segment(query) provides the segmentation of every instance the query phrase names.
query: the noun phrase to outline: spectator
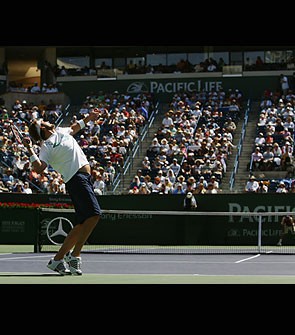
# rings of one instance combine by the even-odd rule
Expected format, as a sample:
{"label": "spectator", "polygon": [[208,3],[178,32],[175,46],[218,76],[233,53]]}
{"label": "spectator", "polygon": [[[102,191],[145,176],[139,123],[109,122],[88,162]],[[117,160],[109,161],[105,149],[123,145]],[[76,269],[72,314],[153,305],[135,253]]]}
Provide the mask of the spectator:
{"label": "spectator", "polygon": [[66,186],[62,178],[61,177],[58,179],[57,192],[59,194],[64,194],[68,193],[66,191]]}
{"label": "spectator", "polygon": [[129,190],[128,194],[139,194],[139,188],[136,186],[135,186]]}
{"label": "spectator", "polygon": [[259,184],[259,186],[256,191],[258,193],[268,193],[268,186],[262,181],[260,181]]}
{"label": "spectator", "polygon": [[255,139],[254,142],[255,146],[262,147],[266,144],[266,140],[263,133],[261,131]]}
{"label": "spectator", "polygon": [[165,194],[172,194],[173,189],[173,185],[169,178],[165,176],[164,181],[162,184],[162,193]]}
{"label": "spectator", "polygon": [[288,191],[284,182],[285,181],[280,181],[278,186],[276,190],[276,193],[288,193]]}
{"label": "spectator", "polygon": [[221,57],[220,57],[218,62],[217,69],[217,70],[222,72],[223,70],[223,68],[226,64],[223,58]]}
{"label": "spectator", "polygon": [[182,183],[176,183],[174,188],[172,192],[173,195],[180,194],[185,194],[185,190],[184,192]]}
{"label": "spectator", "polygon": [[38,84],[38,82],[35,82],[33,86],[31,87],[30,92],[33,93],[39,93],[41,92],[41,88],[40,87]]}
{"label": "spectator", "polygon": [[209,182],[207,187],[206,194],[217,194],[218,192],[216,188],[214,188],[214,184],[211,182]]}
{"label": "spectator", "polygon": [[149,195],[151,192],[149,188],[148,188],[146,183],[144,182],[143,182],[140,187],[139,190],[138,194],[140,194]]}
{"label": "spectator", "polygon": [[171,116],[171,114],[174,114],[170,112],[168,112],[164,115],[166,116],[162,119],[162,125],[163,127],[168,129],[168,127],[169,129],[171,125],[174,125],[173,120]]}
{"label": "spectator", "polygon": [[111,161],[107,161],[106,171],[109,175],[110,185],[112,185],[113,184],[116,172],[115,168],[112,163]]}
{"label": "spectator", "polygon": [[277,246],[282,246],[283,238],[290,232],[293,236],[295,232],[295,223],[293,217],[289,215],[286,215],[285,217],[284,215],[281,221],[281,228],[279,242],[278,240]]}
{"label": "spectator", "polygon": [[260,150],[260,147],[255,147],[255,149],[253,153],[251,154],[252,168],[254,170],[260,170],[263,160],[263,155]]}
{"label": "spectator", "polygon": [[93,183],[94,191],[95,193],[99,195],[103,195],[105,192],[105,182],[104,182],[101,174],[99,173],[97,173],[96,176],[96,178]]}
{"label": "spectator", "polygon": [[198,206],[196,199],[192,193],[193,192],[188,192],[185,197],[183,206],[185,210],[195,210]]}
{"label": "spectator", "polygon": [[256,67],[257,70],[261,69],[264,63],[261,57],[262,56],[257,56],[256,61],[255,63]]}
{"label": "spectator", "polygon": [[156,194],[157,193],[159,194],[162,190],[162,185],[161,178],[158,176],[157,175],[154,179],[154,182],[151,187],[151,192]]}
{"label": "spectator", "polygon": [[249,71],[253,69],[253,61],[249,58],[251,57],[247,57],[244,63],[244,67],[245,71]]}
{"label": "spectator", "polygon": [[208,72],[213,72],[217,71],[217,66],[215,62],[211,57],[208,62],[207,69]]}
{"label": "spectator", "polygon": [[249,193],[256,193],[259,187],[259,184],[254,175],[252,175],[247,182],[245,187],[245,191]]}
{"label": "spectator", "polygon": [[207,189],[205,187],[204,183],[200,182],[197,186],[196,191],[195,189],[195,194],[205,194],[207,193]]}
{"label": "spectator", "polygon": [[132,190],[135,188],[133,187],[137,187],[137,189],[140,187],[141,183],[139,177],[140,176],[135,175],[131,183],[130,184],[129,189]]}
{"label": "spectator", "polygon": [[236,125],[234,121],[233,121],[231,117],[229,117],[224,124],[224,126],[225,130],[231,133],[232,134],[234,133],[236,129]]}
{"label": "spectator", "polygon": [[25,181],[27,182],[24,182],[24,186],[23,193],[30,194],[34,193],[32,191],[32,190],[29,185],[29,182]]}
{"label": "spectator", "polygon": [[170,164],[168,168],[172,170],[175,176],[178,176],[179,173],[181,168],[180,164],[178,162],[177,158],[173,158],[173,160],[172,164]]}
{"label": "spectator", "polygon": [[284,97],[286,96],[289,89],[289,84],[288,77],[286,75],[282,74],[280,74],[280,81],[281,93]]}
{"label": "spectator", "polygon": [[167,172],[167,176],[172,184],[174,185],[176,181],[176,177],[172,169],[169,168]]}
{"label": "spectator", "polygon": [[12,192],[17,193],[25,193],[24,190],[23,183],[20,181],[16,183],[13,187]]}
{"label": "spectator", "polygon": [[274,154],[271,146],[267,145],[265,150],[263,153],[263,159],[261,164],[261,168],[264,170],[268,171],[272,171],[274,167]]}

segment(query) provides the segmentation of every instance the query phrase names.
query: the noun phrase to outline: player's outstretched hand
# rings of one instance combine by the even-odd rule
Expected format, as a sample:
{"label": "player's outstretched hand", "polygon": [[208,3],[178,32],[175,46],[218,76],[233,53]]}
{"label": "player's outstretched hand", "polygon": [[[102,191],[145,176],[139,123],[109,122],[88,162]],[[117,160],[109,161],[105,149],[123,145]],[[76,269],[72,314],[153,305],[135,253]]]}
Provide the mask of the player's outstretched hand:
{"label": "player's outstretched hand", "polygon": [[91,120],[96,120],[100,117],[101,113],[101,111],[97,108],[95,108],[89,112],[89,116]]}

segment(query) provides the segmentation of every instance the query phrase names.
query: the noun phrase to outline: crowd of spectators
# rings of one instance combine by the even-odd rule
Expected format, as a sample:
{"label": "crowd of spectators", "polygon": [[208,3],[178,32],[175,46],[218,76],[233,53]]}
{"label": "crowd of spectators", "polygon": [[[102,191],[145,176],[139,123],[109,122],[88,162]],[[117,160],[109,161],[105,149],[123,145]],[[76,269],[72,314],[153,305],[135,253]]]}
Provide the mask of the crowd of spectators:
{"label": "crowd of spectators", "polygon": [[[97,121],[89,122],[84,129],[79,132],[76,139],[89,159],[92,170],[92,175],[96,194],[102,194],[111,189],[116,175],[123,166],[126,158],[140,135],[142,127],[147,123],[149,115],[154,108],[154,102],[151,96],[147,94],[140,94],[134,97],[114,91],[114,93],[94,92],[85,98],[79,111],[72,116],[71,122],[84,117],[94,108],[98,108],[101,113],[100,117]],[[1,147],[0,156],[0,192],[16,192],[27,193],[26,183],[28,182],[33,193],[38,192],[54,194],[66,193],[65,185],[61,176],[49,166],[41,175],[33,171],[24,147],[15,143],[9,125],[13,122],[24,134],[28,134],[28,126],[33,119],[41,118],[55,124],[61,112],[61,106],[54,105],[52,101],[49,105],[42,104],[38,106],[24,101],[16,100],[11,109],[3,105],[0,110],[0,143]],[[34,150],[38,153],[39,147],[34,143]]]}
{"label": "crowd of spectators", "polygon": [[[31,168],[28,155],[24,146],[16,142],[10,128],[10,124],[15,124],[23,134],[28,135],[28,129],[30,122],[36,118],[42,118],[52,123],[56,122],[62,114],[63,106],[55,103],[51,98],[47,104],[43,101],[36,105],[34,101],[30,101],[16,99],[11,106],[6,106],[5,101],[1,101],[0,112],[0,192],[6,192],[29,193],[41,192],[56,193],[54,192],[64,193],[64,187],[61,181],[61,176],[50,170],[41,175],[36,174]],[[37,152],[39,146],[34,145]]]}
{"label": "crowd of spectators", "polygon": [[[285,90],[283,85],[281,89],[274,92],[265,89],[259,108],[260,108],[256,129],[257,133],[253,145],[253,150],[251,154],[249,165],[250,177],[245,187],[245,192],[293,192],[293,188],[295,184],[294,175],[295,170],[294,151],[294,136],[295,126],[294,122],[295,110],[295,95],[292,89]],[[279,178],[270,180],[261,178],[258,180],[254,175],[261,171],[286,171],[285,175],[283,179]],[[259,184],[264,186],[262,189],[258,187]]]}
{"label": "crowd of spectators", "polygon": [[213,90],[188,93],[181,93],[175,94],[162,120],[161,126],[155,134],[143,160],[141,167],[130,183],[128,193],[133,194],[185,194],[189,191],[193,194],[216,193],[221,192],[222,180],[226,173],[228,157],[232,154],[234,146],[233,141],[237,124],[241,116],[243,108],[243,96],[241,91],[229,89],[226,93],[221,87],[218,91]]}
{"label": "crowd of spectators", "polygon": [[226,64],[222,57],[217,61],[211,57],[206,59],[202,62],[195,64],[191,63],[189,60],[181,59],[175,64],[167,65],[160,64],[151,66],[153,65],[148,64],[146,65],[141,62],[137,64],[131,60],[126,66],[124,70],[124,74],[135,74],[158,73],[180,73],[203,72],[218,72],[222,71],[223,66]]}
{"label": "crowd of spectators", "polygon": [[88,124],[79,134],[78,141],[83,150],[90,161],[96,194],[104,194],[112,189],[115,178],[121,172],[125,162],[130,154],[132,149],[141,135],[142,129],[148,122],[149,117],[155,108],[155,102],[152,96],[147,93],[143,93],[133,96],[126,94],[121,94],[117,91],[110,93],[101,92],[89,94],[82,104],[78,114],[73,115],[71,122],[86,116],[91,108],[98,108],[101,114],[97,121]]}
{"label": "crowd of spectators", "polygon": [[[133,63],[132,61],[125,67],[124,72],[126,74],[134,74],[157,73],[182,73],[205,72],[222,72],[224,66],[236,64],[226,63],[222,57],[217,60],[211,57],[198,63],[194,64],[187,60],[183,59],[175,64],[167,65],[160,64],[151,66],[150,64],[145,65],[141,63],[137,64]],[[251,60],[248,56],[245,60],[241,65],[244,71],[261,71],[282,70],[286,70],[291,68],[290,63],[286,62],[274,63],[265,63],[259,55],[255,60]],[[294,69],[294,63],[291,64],[293,65],[292,69]]]}
{"label": "crowd of spectators", "polygon": [[9,85],[7,91],[10,92],[16,92],[31,93],[36,94],[57,93],[61,91],[61,90],[58,84],[54,83],[50,84],[45,83],[45,82],[40,86],[38,82],[35,82],[33,85],[29,86],[24,86],[23,83],[9,82]]}
{"label": "crowd of spectators", "polygon": [[[226,172],[228,156],[233,153],[233,140],[237,123],[240,119],[243,107],[243,95],[238,89],[225,91],[221,88],[217,90],[175,94],[161,122],[161,126],[154,135],[136,175],[131,179],[128,194],[184,194],[191,191],[193,194],[216,193],[222,192],[222,180]],[[140,136],[142,128],[148,121],[148,117],[154,108],[153,98],[148,94],[140,94],[133,97],[117,92],[107,93],[102,92],[93,92],[86,97],[77,113],[72,116],[71,123],[83,117],[93,108],[98,108],[102,114],[97,121],[89,123],[77,136],[77,140],[86,154],[92,167],[92,175],[96,192],[102,194],[111,189],[116,176],[121,170],[131,150]],[[245,192],[295,192],[294,133],[294,115],[295,95],[290,88],[285,95],[279,90],[275,92],[265,90],[260,105],[260,111],[257,123],[257,135],[254,140],[253,151],[249,165],[250,176],[245,187]],[[61,176],[49,167],[41,176],[32,171],[25,148],[15,143],[9,127],[11,123],[16,124],[23,133],[28,133],[28,126],[33,119],[41,117],[54,124],[62,113],[62,106],[56,104],[51,100],[47,105],[43,102],[37,105],[32,102],[17,100],[10,106],[0,105],[0,192],[14,192],[29,193],[33,192],[56,193],[67,193]],[[283,179],[271,180],[255,177],[255,173],[265,171],[286,171]],[[38,153],[38,145],[34,147]]]}
{"label": "crowd of spectators", "polygon": [[[231,65],[236,65],[234,64],[228,63],[221,57],[217,59],[210,57],[198,63],[193,63],[186,59],[181,59],[177,62],[169,65],[165,65],[161,63],[152,65],[144,62],[141,60],[135,62],[131,59],[126,66],[119,69],[118,70],[125,74],[136,74],[181,73],[208,72],[222,72],[224,66]],[[259,56],[254,60],[250,59],[250,57],[247,57],[242,65],[243,71],[255,71],[278,70],[284,70],[288,69],[289,62],[273,63],[267,63]],[[65,66],[55,66],[54,72],[56,76],[98,75],[100,69],[112,70],[112,67],[102,63],[100,66],[92,67],[85,66],[81,68],[65,68]]]}

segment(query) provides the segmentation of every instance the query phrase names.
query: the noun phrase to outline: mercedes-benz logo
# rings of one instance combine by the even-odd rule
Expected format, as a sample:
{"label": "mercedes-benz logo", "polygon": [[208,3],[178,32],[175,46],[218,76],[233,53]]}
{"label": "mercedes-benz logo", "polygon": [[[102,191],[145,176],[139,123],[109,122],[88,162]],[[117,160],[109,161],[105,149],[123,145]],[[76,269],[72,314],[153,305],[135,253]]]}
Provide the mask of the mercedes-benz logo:
{"label": "mercedes-benz logo", "polygon": [[53,219],[48,223],[46,231],[48,239],[54,244],[56,245],[60,245],[64,242],[63,241],[73,227],[73,225],[70,220],[64,217],[57,217]]}

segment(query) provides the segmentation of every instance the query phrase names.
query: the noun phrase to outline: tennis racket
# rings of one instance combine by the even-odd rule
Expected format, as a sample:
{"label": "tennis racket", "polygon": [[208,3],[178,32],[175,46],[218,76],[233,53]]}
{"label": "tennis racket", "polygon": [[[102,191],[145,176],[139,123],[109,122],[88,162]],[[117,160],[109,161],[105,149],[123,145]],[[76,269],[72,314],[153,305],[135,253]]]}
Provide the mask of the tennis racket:
{"label": "tennis racket", "polygon": [[23,144],[23,136],[20,130],[13,124],[11,124],[10,127],[13,134],[16,140],[19,144]]}

